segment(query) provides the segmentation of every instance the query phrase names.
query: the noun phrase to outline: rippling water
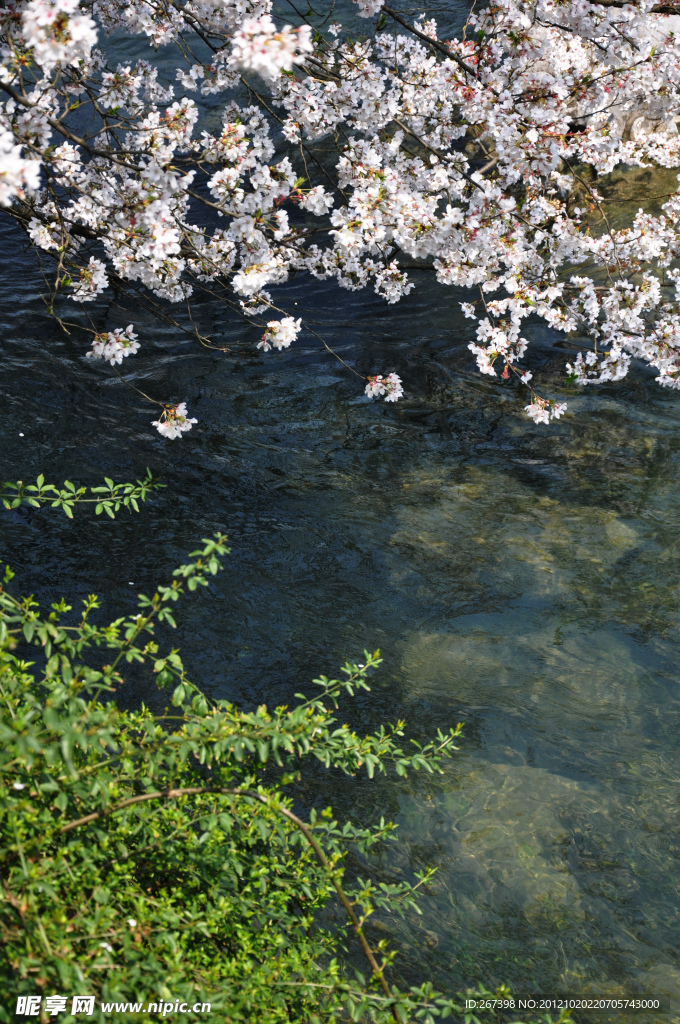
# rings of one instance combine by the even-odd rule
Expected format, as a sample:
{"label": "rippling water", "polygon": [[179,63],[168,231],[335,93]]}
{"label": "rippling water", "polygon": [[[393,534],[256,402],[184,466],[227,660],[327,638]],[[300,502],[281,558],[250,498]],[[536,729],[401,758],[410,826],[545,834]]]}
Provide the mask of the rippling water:
{"label": "rippling water", "polygon": [[[459,296],[420,272],[417,292],[398,306],[301,280],[285,288],[287,308],[316,322],[323,336],[362,373],[395,369],[404,378],[408,400],[395,406],[366,402],[359,383],[308,336],[286,354],[256,355],[249,332],[220,311],[200,303],[194,313],[231,352],[208,352],[135,312],[143,350],[123,368],[133,384],[160,399],[185,399],[200,425],[180,441],[163,441],[150,426],[155,410],[107,369],[84,360],[85,334],[63,335],[42,310],[38,269],[15,230],[4,223],[1,319],[3,477],[98,482],[105,473],[119,480],[141,475],[148,464],[169,486],[137,516],[120,515],[114,523],[80,513],[72,523],[51,510],[2,513],[0,555],[17,569],[17,584],[46,600],[105,592],[107,614],[131,609],[134,593],[163,579],[199,538],[219,529],[229,532],[234,549],[224,575],[184,607],[178,638],[193,678],[214,695],[249,703],[286,701],[314,675],[380,645],[386,660],[373,692],[347,709],[360,727],[403,715],[420,738],[460,720],[466,723],[460,751],[440,779],[366,783],[317,774],[308,798],[368,822],[385,813],[400,822],[400,839],[376,868],[383,877],[401,877],[428,863],[440,868],[423,901],[424,916],[401,923],[376,919],[372,934],[392,934],[408,978],[430,973],[450,992],[476,981],[509,983],[518,992],[680,993],[680,896],[678,780],[678,558],[680,399],[654,386],[650,374],[638,367],[622,385],[569,393],[561,385],[567,354],[536,324],[530,368],[570,403],[569,417],[546,428],[525,420],[515,383],[480,378],[466,349],[471,324],[460,317]],[[112,305],[94,310],[97,325],[121,326],[134,317]],[[155,699],[140,686],[129,699]],[[661,1019],[617,1014],[611,1020]]]}

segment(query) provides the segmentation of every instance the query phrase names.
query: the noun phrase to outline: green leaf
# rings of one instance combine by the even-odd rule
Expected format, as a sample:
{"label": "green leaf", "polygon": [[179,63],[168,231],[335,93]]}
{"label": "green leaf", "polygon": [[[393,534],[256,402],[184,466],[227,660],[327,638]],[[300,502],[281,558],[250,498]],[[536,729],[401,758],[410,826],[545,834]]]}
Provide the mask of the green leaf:
{"label": "green leaf", "polygon": [[258,741],[257,746],[258,756],[261,763],[266,763],[268,756],[269,750],[269,746],[266,742]]}
{"label": "green leaf", "polygon": [[172,700],[172,704],[175,706],[181,706],[184,702],[186,698],[186,688],[181,682],[175,689],[173,693]]}

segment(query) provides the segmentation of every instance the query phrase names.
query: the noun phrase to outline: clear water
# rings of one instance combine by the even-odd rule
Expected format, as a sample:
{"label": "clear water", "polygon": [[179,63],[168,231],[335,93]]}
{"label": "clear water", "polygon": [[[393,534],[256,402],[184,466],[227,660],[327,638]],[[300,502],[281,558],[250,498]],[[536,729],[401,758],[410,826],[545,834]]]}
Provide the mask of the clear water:
{"label": "clear water", "polygon": [[[404,715],[418,738],[460,720],[466,723],[460,751],[440,778],[366,783],[317,772],[306,798],[368,823],[385,813],[400,823],[399,841],[374,868],[383,877],[401,877],[428,863],[440,869],[423,900],[424,916],[400,922],[376,919],[373,935],[392,934],[405,978],[432,976],[449,992],[475,982],[507,982],[519,993],[669,993],[680,1001],[680,875],[678,610],[680,399],[654,386],[650,375],[638,367],[622,385],[569,394],[561,384],[567,353],[537,324],[530,368],[570,403],[570,416],[546,429],[524,419],[515,383],[480,379],[466,349],[471,324],[460,317],[457,294],[420,273],[418,291],[398,306],[301,280],[284,289],[288,308],[306,317],[360,373],[395,369],[404,378],[409,398],[396,406],[365,402],[358,382],[307,335],[287,354],[263,357],[254,351],[255,336],[214,306],[197,304],[194,314],[230,352],[205,351],[140,312],[102,306],[93,311],[98,326],[136,322],[144,348],[124,369],[131,383],[160,399],[185,399],[200,425],[180,441],[164,442],[149,425],[156,411],[105,367],[84,360],[88,339],[76,329],[66,337],[44,313],[36,264],[13,227],[3,224],[0,317],[3,478],[67,478],[86,483],[139,476],[148,465],[169,487],[137,516],[120,515],[115,523],[80,513],[72,523],[53,510],[5,512],[0,519],[0,557],[18,570],[16,584],[46,600],[103,592],[110,615],[132,608],[133,594],[163,580],[196,541],[218,529],[229,532],[234,549],[224,575],[183,609],[178,638],[193,678],[214,695],[249,703],[286,701],[317,672],[328,672],[366,647],[381,647],[386,660],[372,694],[346,708],[359,728]],[[622,1013],[575,1020],[660,1020]],[[154,697],[134,682],[128,700]]]}

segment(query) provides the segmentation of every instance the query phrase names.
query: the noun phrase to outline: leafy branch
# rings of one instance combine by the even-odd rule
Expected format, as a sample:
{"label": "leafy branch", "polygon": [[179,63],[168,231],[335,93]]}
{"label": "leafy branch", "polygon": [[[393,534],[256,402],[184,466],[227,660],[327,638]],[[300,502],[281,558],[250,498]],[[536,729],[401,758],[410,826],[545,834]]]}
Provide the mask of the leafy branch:
{"label": "leafy branch", "polygon": [[69,518],[73,518],[73,509],[76,504],[95,504],[95,512],[98,516],[104,512],[113,519],[121,507],[139,512],[139,502],[146,502],[147,493],[157,491],[166,486],[153,476],[148,467],[145,478],[134,483],[115,483],[107,477],[104,485],[96,487],[77,487],[67,479],[61,488],[47,482],[41,473],[34,484],[25,484],[21,481],[0,483],[0,497],[5,509],[10,510],[25,505],[36,508],[48,505],[54,508],[61,508]]}

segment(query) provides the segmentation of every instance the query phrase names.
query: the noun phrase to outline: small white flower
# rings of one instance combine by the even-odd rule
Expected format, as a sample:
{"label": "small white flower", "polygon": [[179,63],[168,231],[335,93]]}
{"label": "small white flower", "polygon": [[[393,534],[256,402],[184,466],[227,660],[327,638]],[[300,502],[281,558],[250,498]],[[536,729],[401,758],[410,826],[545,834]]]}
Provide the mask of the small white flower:
{"label": "small white flower", "polygon": [[567,408],[567,403],[557,403],[543,399],[535,396],[531,404],[525,406],[525,411],[530,418],[536,423],[548,424],[551,419],[558,419],[563,415]]}
{"label": "small white flower", "polygon": [[524,374],[521,375],[520,379],[522,383],[527,384],[532,379],[533,375],[528,369]]}
{"label": "small white flower", "polygon": [[466,318],[477,319],[474,305],[470,303],[460,303],[461,309],[463,313]]}
{"label": "small white flower", "polygon": [[13,788],[16,790],[22,790],[26,788],[25,784],[22,783],[17,781],[13,784]]}
{"label": "small white flower", "polygon": [[22,155],[22,146],[15,143],[15,139],[11,132],[3,129],[0,132],[0,206],[9,206],[16,196],[22,198],[28,193],[32,193],[38,189],[40,184],[40,161],[35,159],[25,159]]}
{"label": "small white flower", "polygon": [[127,922],[131,929],[132,928],[136,927],[137,923],[136,919],[132,918],[127,918]]}
{"label": "small white flower", "polygon": [[101,942],[99,946],[110,952],[113,952],[113,949],[111,945],[105,942]]}

